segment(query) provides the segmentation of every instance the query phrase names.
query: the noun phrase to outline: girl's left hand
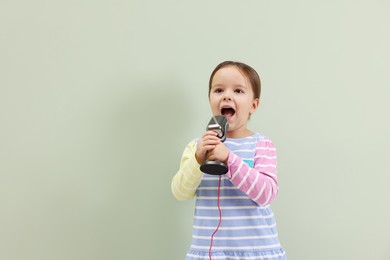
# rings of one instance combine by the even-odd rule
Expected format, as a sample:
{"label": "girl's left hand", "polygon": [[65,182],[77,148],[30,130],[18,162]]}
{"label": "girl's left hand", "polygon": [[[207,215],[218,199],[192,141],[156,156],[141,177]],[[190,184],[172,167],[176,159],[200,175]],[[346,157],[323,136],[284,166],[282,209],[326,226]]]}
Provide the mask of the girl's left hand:
{"label": "girl's left hand", "polygon": [[227,163],[230,151],[223,143],[219,143],[221,144],[216,145],[216,147],[208,152],[208,160],[224,162],[225,163]]}

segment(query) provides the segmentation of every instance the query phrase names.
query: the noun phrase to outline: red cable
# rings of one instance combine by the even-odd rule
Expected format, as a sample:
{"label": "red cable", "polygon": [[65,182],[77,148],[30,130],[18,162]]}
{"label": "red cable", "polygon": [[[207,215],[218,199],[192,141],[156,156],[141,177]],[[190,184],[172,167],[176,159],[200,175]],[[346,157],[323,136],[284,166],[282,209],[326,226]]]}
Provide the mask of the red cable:
{"label": "red cable", "polygon": [[209,252],[209,259],[212,260],[211,253],[213,242],[214,235],[215,235],[219,228],[221,223],[222,217],[222,212],[220,206],[220,189],[221,179],[221,175],[219,175],[218,188],[218,193],[217,200],[219,215],[219,222],[217,227],[213,233],[211,237]]}

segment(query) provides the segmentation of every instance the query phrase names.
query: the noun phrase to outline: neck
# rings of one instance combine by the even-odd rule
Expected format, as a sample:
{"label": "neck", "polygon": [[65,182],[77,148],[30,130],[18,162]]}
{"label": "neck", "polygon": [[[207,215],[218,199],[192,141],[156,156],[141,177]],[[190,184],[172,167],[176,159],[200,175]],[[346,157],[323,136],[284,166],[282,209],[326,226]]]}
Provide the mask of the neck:
{"label": "neck", "polygon": [[228,131],[227,136],[229,138],[242,138],[247,137],[253,135],[253,132],[248,129],[244,129],[246,130],[238,131]]}

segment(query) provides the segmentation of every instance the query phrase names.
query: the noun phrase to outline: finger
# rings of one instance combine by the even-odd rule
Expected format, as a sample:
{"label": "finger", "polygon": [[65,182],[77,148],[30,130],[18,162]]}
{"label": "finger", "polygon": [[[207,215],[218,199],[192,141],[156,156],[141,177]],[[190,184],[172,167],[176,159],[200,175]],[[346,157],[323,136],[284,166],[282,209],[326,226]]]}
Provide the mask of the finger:
{"label": "finger", "polygon": [[214,135],[206,135],[201,138],[204,140],[220,140],[220,138],[218,136]]}
{"label": "finger", "polygon": [[216,159],[216,156],[212,154],[210,155],[208,155],[207,159],[213,161],[217,160]]}
{"label": "finger", "polygon": [[217,136],[219,135],[214,131],[209,130],[207,131],[203,134],[203,137],[210,136],[218,137]]}
{"label": "finger", "polygon": [[217,136],[218,135],[216,131],[209,130],[208,129],[205,133],[209,135],[212,135]]}
{"label": "finger", "polygon": [[208,153],[214,150],[216,146],[217,145],[207,145],[203,147]]}
{"label": "finger", "polygon": [[220,144],[221,143],[220,140],[206,140],[203,144],[202,146],[214,146],[214,147]]}

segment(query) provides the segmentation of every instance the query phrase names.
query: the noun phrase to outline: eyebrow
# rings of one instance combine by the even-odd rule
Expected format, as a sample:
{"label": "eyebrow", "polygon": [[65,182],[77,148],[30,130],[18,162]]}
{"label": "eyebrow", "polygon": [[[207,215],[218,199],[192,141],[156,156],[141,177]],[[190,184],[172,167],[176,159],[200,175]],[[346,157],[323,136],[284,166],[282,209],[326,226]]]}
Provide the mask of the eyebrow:
{"label": "eyebrow", "polygon": [[[218,87],[225,87],[225,85],[223,84],[215,84],[217,85],[212,85],[211,88]],[[237,84],[239,85],[234,85],[234,87],[248,88],[247,87],[246,85]]]}

